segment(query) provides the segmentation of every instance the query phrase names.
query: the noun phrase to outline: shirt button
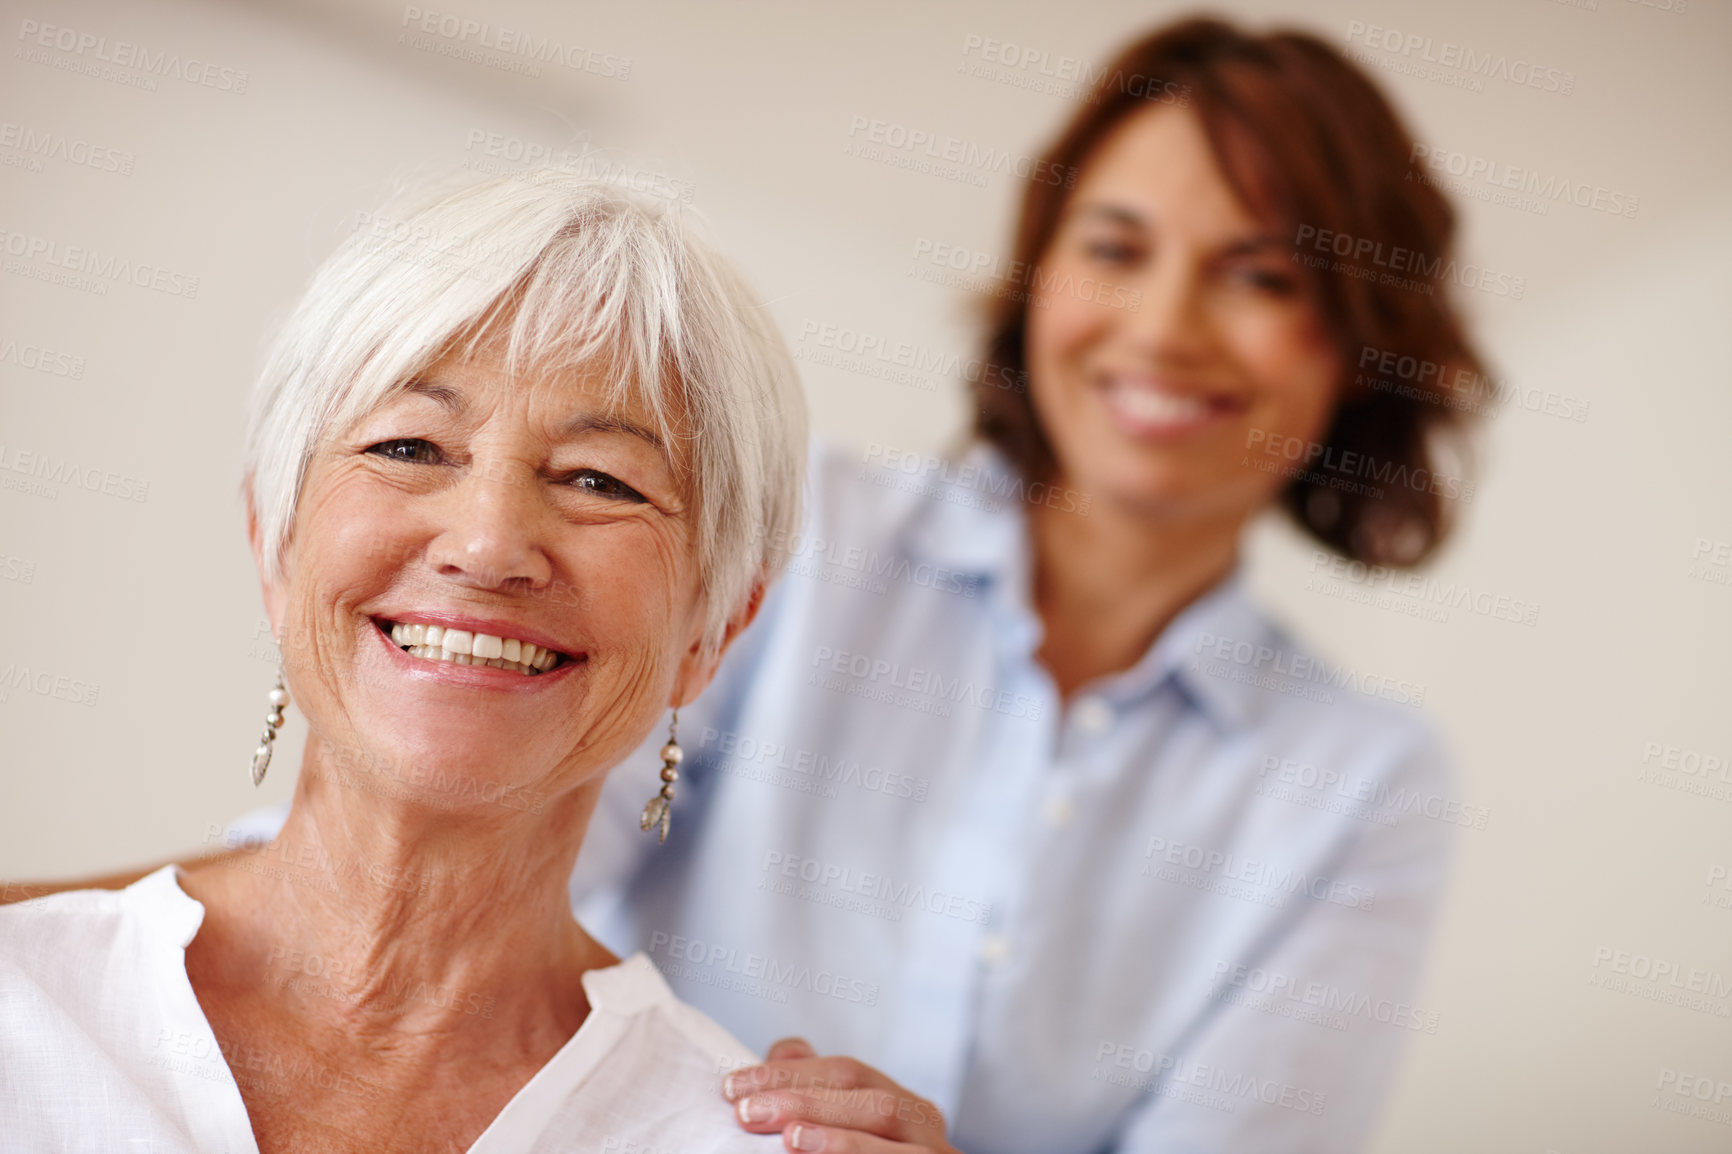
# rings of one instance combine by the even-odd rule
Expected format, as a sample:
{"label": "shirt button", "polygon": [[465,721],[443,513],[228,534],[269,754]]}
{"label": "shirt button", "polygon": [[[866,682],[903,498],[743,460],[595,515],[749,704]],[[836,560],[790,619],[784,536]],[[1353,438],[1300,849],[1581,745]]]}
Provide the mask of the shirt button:
{"label": "shirt button", "polygon": [[1075,700],[1071,708],[1073,723],[1082,733],[1093,736],[1104,733],[1115,721],[1115,712],[1110,704],[1097,696],[1084,696]]}
{"label": "shirt button", "polygon": [[1008,957],[1010,950],[1010,944],[1007,938],[1000,934],[990,934],[982,939],[980,950],[981,960],[989,965],[995,965],[1003,961]]}
{"label": "shirt button", "polygon": [[1050,824],[1057,827],[1066,825],[1072,820],[1075,810],[1074,804],[1068,796],[1057,795],[1047,798],[1045,805],[1045,814]]}

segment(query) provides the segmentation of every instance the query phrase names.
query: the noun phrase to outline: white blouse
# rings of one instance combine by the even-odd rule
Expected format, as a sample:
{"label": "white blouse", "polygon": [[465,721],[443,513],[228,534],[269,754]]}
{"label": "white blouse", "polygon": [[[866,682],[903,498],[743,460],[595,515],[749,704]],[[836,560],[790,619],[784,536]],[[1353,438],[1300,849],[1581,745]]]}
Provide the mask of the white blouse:
{"label": "white blouse", "polygon": [[[234,1055],[234,1067],[225,1059],[185,972],[185,949],[201,926],[205,908],[180,888],[176,866],[167,866],[122,891],[79,890],[0,908],[0,1145],[8,1152],[111,1152],[147,1149],[155,1154],[256,1154],[257,1148],[236,1078],[300,1074],[335,1092],[369,1092],[370,1086],[325,1067],[286,1072],[278,1054]],[[592,1009],[580,1028],[510,1101],[470,1148],[469,1154],[661,1151],[762,1154],[781,1149],[780,1135],[754,1136],[741,1131],[718,1087],[724,1070],[756,1061],[753,1054],[702,1013],[676,1000],[651,961],[642,954],[581,976]]]}

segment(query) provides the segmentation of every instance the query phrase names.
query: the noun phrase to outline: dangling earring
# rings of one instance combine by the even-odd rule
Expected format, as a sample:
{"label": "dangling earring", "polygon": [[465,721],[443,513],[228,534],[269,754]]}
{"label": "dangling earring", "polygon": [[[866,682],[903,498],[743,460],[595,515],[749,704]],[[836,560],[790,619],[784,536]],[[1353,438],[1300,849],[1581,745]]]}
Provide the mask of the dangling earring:
{"label": "dangling earring", "polygon": [[649,831],[659,823],[660,829],[659,844],[665,844],[671,820],[671,804],[674,794],[674,784],[678,779],[678,766],[683,759],[683,750],[677,742],[677,708],[675,706],[670,724],[668,742],[660,749],[663,767],[659,774],[663,783],[658,794],[652,797],[643,810],[640,820],[640,830]]}
{"label": "dangling earring", "polygon": [[251,763],[251,776],[255,788],[262,783],[271,760],[276,734],[284,722],[284,710],[291,701],[285,685],[285,672],[280,664],[275,685],[269,693],[268,698],[271,708],[267,716],[260,744],[253,755]]}

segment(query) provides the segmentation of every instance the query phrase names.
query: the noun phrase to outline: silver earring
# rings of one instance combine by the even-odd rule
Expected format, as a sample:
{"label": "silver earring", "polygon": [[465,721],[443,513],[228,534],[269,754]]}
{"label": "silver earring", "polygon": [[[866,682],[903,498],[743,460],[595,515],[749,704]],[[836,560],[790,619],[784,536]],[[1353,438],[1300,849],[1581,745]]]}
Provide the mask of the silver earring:
{"label": "silver earring", "polygon": [[251,776],[255,788],[262,783],[271,760],[275,739],[278,731],[284,722],[284,710],[291,701],[285,685],[285,672],[280,664],[275,686],[269,692],[268,699],[271,707],[266,719],[266,724],[251,762]]}
{"label": "silver earring", "polygon": [[683,759],[683,750],[677,742],[677,707],[675,707],[670,725],[668,742],[662,747],[660,755],[664,764],[660,774],[663,785],[645,806],[640,819],[640,830],[648,831],[660,824],[659,844],[665,844],[671,820],[671,804],[674,794],[674,784],[678,779],[678,766]]}

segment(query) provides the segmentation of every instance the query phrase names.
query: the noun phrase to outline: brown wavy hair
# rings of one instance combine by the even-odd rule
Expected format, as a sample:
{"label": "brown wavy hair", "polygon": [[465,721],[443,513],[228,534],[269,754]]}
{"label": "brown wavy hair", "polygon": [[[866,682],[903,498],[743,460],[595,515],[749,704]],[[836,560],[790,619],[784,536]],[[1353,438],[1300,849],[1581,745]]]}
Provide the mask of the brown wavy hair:
{"label": "brown wavy hair", "polygon": [[[1290,30],[1255,36],[1217,19],[1195,18],[1164,26],[1128,46],[1099,74],[1080,110],[1045,152],[1037,171],[1080,172],[1110,130],[1139,110],[1166,104],[1198,116],[1226,180],[1249,209],[1295,238],[1295,257],[1309,255],[1317,237],[1331,233],[1421,255],[1399,278],[1383,277],[1350,261],[1295,262],[1340,356],[1343,372],[1337,407],[1323,442],[1324,460],[1373,460],[1404,477],[1443,476],[1435,467],[1444,441],[1464,433],[1472,407],[1460,404],[1460,381],[1474,381],[1480,407],[1488,403],[1489,380],[1445,294],[1456,215],[1443,195],[1410,166],[1413,140],[1384,96],[1362,72],[1316,36]],[[1436,484],[1335,485],[1311,468],[1291,479],[1278,500],[1304,531],[1341,555],[1371,564],[1408,567],[1425,559],[1444,541],[1452,522],[1447,496]],[[1053,481],[1057,463],[1026,388],[1025,343],[1028,293],[1007,293],[988,300],[985,370],[973,377],[974,433],[1002,450],[1028,481]],[[1037,266],[1058,227],[1068,192],[1055,182],[1030,180],[1024,194],[1014,242],[1016,268]],[[1396,382],[1360,372],[1372,350],[1379,363],[1426,366]]]}

